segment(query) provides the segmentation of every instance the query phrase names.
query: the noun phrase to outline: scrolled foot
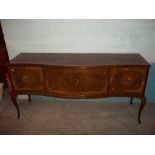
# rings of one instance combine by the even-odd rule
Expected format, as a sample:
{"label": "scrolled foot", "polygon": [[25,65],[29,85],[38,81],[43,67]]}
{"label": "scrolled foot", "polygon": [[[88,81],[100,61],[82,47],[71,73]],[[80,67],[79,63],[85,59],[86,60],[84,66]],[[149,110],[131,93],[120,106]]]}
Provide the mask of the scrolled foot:
{"label": "scrolled foot", "polygon": [[141,114],[144,107],[146,103],[146,97],[145,96],[141,98],[141,102],[138,113],[138,121],[140,125],[141,123]]}
{"label": "scrolled foot", "polygon": [[16,100],[16,97],[11,97],[12,99],[12,101],[16,108],[17,112],[17,119],[21,118],[20,117],[20,110],[18,104]]}

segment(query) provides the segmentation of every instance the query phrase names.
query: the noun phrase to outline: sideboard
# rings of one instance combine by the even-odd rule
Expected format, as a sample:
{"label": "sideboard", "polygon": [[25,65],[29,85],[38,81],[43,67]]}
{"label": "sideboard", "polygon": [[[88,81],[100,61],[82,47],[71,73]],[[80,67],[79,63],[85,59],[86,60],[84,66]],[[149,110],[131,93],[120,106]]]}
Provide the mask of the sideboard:
{"label": "sideboard", "polygon": [[138,122],[141,123],[141,118],[140,120],[141,113],[146,102],[145,91],[150,64],[139,54],[133,53],[135,54],[114,54],[110,53],[94,54],[96,53],[89,54],[85,53],[81,54],[61,53],[21,53],[10,61],[7,65],[8,71],[7,82],[8,80],[10,92],[12,100],[17,110],[18,115],[17,116],[18,120],[20,117],[20,112],[18,104],[16,99],[18,94],[28,94],[29,98],[29,102],[31,100],[30,95],[34,94],[37,95],[43,95],[64,98],[86,98],[84,99],[93,98],[116,97],[130,97],[131,99],[130,103],[132,104],[133,97],[140,98],[141,102],[138,113]]}

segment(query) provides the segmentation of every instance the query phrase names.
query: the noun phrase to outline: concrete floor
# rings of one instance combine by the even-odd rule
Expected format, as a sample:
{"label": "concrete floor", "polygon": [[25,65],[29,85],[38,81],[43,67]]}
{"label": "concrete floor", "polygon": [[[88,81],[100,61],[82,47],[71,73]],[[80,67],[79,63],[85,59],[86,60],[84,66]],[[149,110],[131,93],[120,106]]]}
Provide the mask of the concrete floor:
{"label": "concrete floor", "polygon": [[18,121],[16,118],[16,110],[9,97],[6,92],[3,97],[3,102],[0,103],[0,134],[10,135],[37,134],[42,135],[46,134],[51,135],[80,135],[96,135],[115,134],[119,135],[124,134],[155,134],[155,104],[147,103],[142,113],[142,125],[138,124],[137,119],[137,113],[139,106],[138,102],[131,105],[128,103],[104,103],[85,101],[65,101],[55,99],[51,101],[43,100],[39,100],[35,99],[30,103],[27,101],[19,101],[19,105],[21,110],[21,117]]}

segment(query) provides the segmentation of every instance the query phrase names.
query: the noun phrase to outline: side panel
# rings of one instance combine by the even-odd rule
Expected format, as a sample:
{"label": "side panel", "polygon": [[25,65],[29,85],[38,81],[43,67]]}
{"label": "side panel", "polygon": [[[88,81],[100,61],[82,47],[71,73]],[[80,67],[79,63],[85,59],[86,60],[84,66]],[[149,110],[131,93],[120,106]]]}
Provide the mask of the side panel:
{"label": "side panel", "polygon": [[43,71],[42,67],[32,66],[10,66],[9,68],[11,75],[13,86],[15,91],[27,91],[29,92],[42,91],[44,90],[43,77]]}
{"label": "side panel", "polygon": [[121,66],[123,67],[114,67],[111,69],[110,88],[110,93],[113,94],[129,95],[130,94],[131,96],[138,95],[143,95],[144,92],[145,82],[147,78],[147,67],[125,67]]}

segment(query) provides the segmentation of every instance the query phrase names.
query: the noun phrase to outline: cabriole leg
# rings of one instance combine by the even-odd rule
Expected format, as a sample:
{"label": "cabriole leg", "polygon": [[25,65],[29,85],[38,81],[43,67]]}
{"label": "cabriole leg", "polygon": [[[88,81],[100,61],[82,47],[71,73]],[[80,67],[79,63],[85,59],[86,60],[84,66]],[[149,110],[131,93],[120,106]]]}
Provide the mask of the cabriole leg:
{"label": "cabriole leg", "polygon": [[18,96],[14,93],[11,81],[10,78],[11,80],[9,73],[6,73],[6,78],[8,89],[8,91],[10,95],[12,101],[16,108],[17,112],[17,119],[21,118],[20,117],[20,110],[16,99],[17,97]]}
{"label": "cabriole leg", "polygon": [[141,114],[144,107],[146,103],[146,97],[145,96],[141,98],[141,102],[138,113],[138,120],[139,124],[141,124],[141,120],[140,117],[141,119]]}
{"label": "cabriole leg", "polygon": [[11,95],[11,97],[12,101],[16,108],[17,112],[17,119],[21,118],[20,117],[20,110],[17,102],[16,97],[15,95]]}

